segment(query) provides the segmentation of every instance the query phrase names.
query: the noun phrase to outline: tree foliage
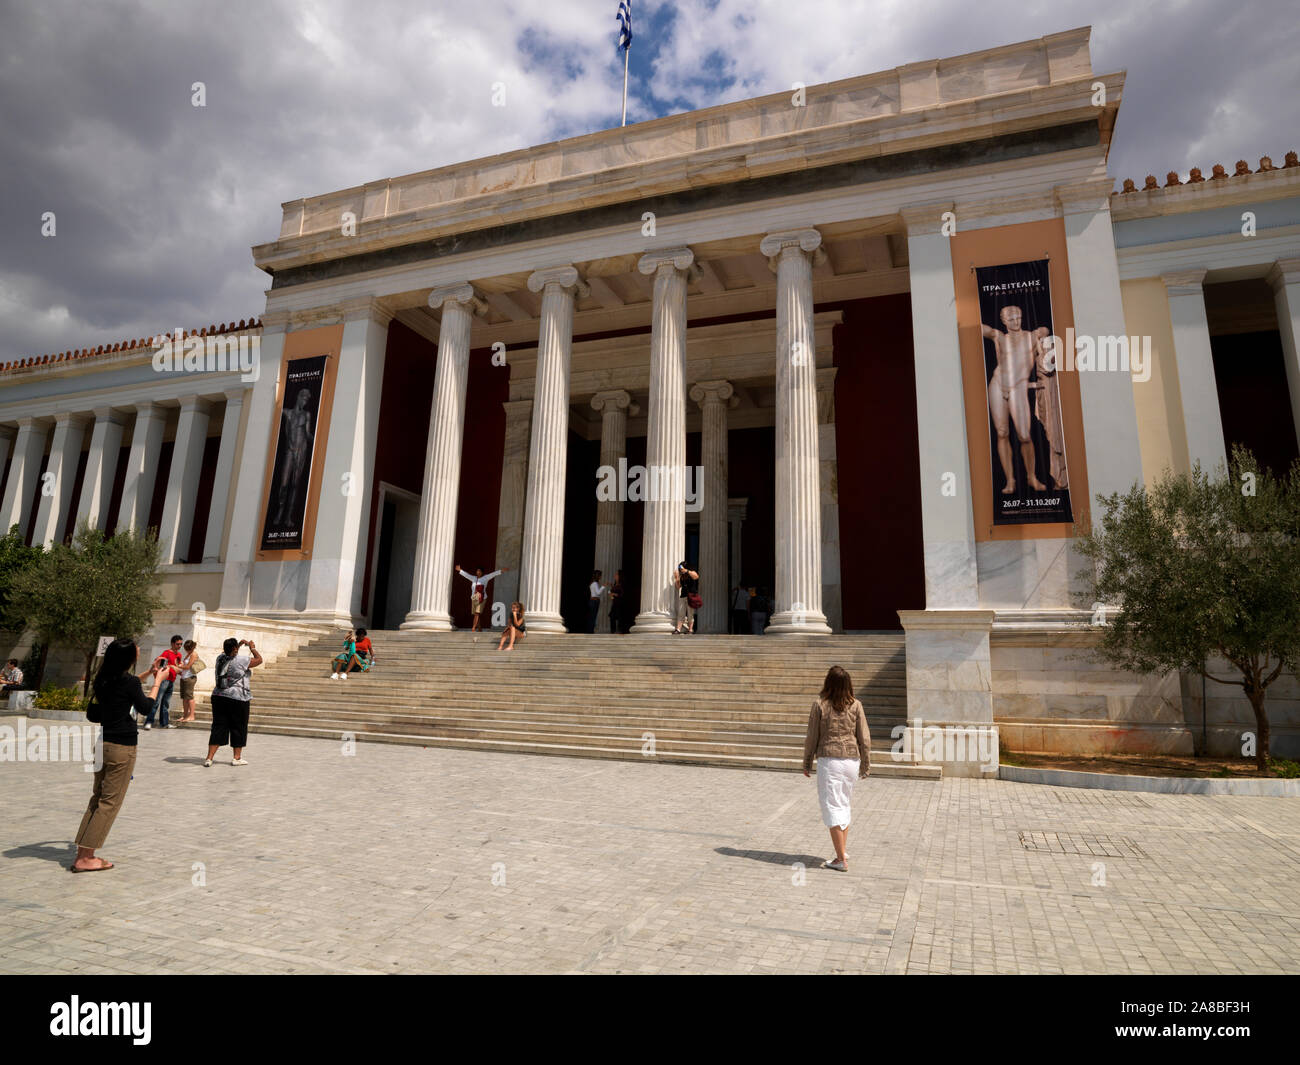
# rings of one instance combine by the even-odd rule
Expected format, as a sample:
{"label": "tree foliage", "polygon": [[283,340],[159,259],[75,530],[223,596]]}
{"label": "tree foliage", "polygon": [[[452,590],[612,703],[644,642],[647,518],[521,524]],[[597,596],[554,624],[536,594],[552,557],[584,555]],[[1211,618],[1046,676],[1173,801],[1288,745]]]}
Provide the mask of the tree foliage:
{"label": "tree foliage", "polygon": [[12,586],[17,576],[36,562],[44,552],[40,546],[27,547],[19,527],[16,523],[0,539],[0,625],[7,615],[7,607]]}
{"label": "tree foliage", "polygon": [[[1260,468],[1248,451],[1235,447],[1227,472],[1211,477],[1197,466],[1190,475],[1165,475],[1149,491],[1137,484],[1125,494],[1099,498],[1105,512],[1099,527],[1079,539],[1080,552],[1093,562],[1088,593],[1093,603],[1118,604],[1121,611],[1105,620],[1096,654],[1121,668],[1141,673],[1183,671],[1242,687],[1254,710],[1257,728],[1256,765],[1263,772],[1268,760],[1269,729],[1265,706],[1266,689],[1284,671],[1295,673],[1300,666],[1300,461],[1281,479]],[[1216,657],[1226,660],[1238,675],[1224,677],[1208,672],[1207,661]]]}
{"label": "tree foliage", "polygon": [[137,639],[152,627],[152,613],[166,604],[157,593],[159,548],[155,535],[122,531],[106,539],[101,531],[82,523],[70,544],[56,544],[13,578],[7,615],[15,628],[31,628],[42,643],[73,647],[84,656],[87,686],[100,635]]}

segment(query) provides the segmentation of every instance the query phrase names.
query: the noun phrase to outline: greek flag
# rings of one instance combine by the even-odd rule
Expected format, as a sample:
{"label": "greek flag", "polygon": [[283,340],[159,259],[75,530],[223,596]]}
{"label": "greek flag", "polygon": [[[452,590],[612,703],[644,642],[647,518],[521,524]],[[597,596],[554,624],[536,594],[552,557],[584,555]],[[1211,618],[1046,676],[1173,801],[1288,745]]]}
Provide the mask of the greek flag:
{"label": "greek flag", "polygon": [[618,45],[623,50],[629,50],[632,39],[631,20],[631,0],[620,0],[617,17],[620,24],[620,35]]}

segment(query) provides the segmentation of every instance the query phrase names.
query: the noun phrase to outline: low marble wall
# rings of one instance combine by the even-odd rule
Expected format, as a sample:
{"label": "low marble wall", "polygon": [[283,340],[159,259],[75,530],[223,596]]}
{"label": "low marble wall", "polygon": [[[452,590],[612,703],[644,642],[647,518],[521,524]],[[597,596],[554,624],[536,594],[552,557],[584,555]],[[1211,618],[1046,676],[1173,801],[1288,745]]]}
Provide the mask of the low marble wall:
{"label": "low marble wall", "polygon": [[1133,674],[1094,659],[1090,651],[1097,639],[1085,629],[1069,631],[1049,620],[1040,622],[1038,630],[1019,620],[1012,632],[996,624],[990,641],[993,711],[1005,748],[1014,751],[1069,754],[1148,753],[1193,754],[1194,739],[1178,673],[1159,676]]}

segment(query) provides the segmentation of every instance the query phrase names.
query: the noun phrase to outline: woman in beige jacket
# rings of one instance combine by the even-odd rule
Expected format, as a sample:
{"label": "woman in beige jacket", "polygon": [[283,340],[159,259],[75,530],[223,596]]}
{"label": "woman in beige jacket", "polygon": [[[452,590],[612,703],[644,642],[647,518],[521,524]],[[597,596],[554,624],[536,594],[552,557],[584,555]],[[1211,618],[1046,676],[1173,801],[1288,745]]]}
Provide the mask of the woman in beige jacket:
{"label": "woman in beige jacket", "polygon": [[805,740],[803,769],[805,777],[810,776],[814,756],[817,761],[817,783],[824,824],[828,827],[836,856],[824,862],[822,867],[847,872],[847,832],[851,819],[851,801],[855,780],[868,776],[870,769],[870,738],[864,710],[861,703],[854,697],[850,675],[839,666],[833,666],[827,673],[821,693],[812,705]]}

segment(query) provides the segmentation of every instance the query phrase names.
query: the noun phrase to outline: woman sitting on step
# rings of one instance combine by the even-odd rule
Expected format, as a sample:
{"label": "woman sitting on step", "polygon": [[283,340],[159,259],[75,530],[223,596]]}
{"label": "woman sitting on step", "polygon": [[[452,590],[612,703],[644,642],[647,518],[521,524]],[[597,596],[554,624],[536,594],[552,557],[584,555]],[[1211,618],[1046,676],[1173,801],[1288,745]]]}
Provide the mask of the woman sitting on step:
{"label": "woman sitting on step", "polygon": [[521,638],[526,636],[524,605],[517,601],[511,604],[510,613],[507,626],[500,639],[498,649],[512,650],[517,638]]}
{"label": "woman sitting on step", "polygon": [[332,671],[330,679],[346,680],[348,673],[352,671],[367,672],[374,663],[374,651],[366,629],[361,628],[354,631],[350,630],[345,638],[343,650],[331,660]]}

